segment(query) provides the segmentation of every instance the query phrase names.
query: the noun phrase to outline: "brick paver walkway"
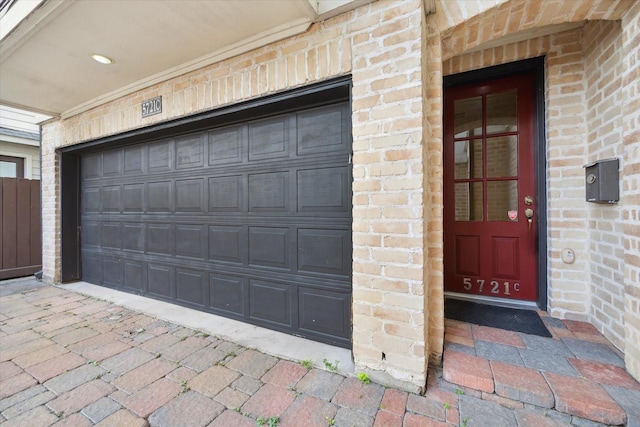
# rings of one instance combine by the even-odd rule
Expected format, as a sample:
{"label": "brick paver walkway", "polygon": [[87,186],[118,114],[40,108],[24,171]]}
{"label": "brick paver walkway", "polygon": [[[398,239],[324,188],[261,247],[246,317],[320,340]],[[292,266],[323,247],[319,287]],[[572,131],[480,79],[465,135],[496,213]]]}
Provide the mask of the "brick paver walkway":
{"label": "brick paver walkway", "polygon": [[[445,381],[441,369],[431,370],[426,395],[420,396],[330,372],[319,366],[308,369],[294,361],[287,361],[219,339],[204,332],[182,327],[103,301],[32,281],[26,288],[24,282],[0,282],[0,425],[4,426],[186,426],[344,426],[407,427],[430,426],[517,426],[604,425],[585,419],[595,412],[606,422],[640,426],[640,387],[603,346],[592,347],[596,335],[582,324],[565,323],[563,340],[546,341],[530,336],[477,328],[469,324],[448,323],[445,374],[452,382]],[[567,363],[546,362],[534,352],[558,353]],[[586,398],[593,406],[583,407]],[[581,334],[592,336],[584,342]]]}

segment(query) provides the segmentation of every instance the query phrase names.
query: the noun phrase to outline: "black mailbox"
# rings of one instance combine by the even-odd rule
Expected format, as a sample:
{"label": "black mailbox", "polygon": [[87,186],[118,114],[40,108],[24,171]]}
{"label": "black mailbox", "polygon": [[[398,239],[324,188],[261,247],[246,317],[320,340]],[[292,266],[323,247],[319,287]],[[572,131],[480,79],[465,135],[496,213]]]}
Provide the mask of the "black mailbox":
{"label": "black mailbox", "polygon": [[598,161],[585,165],[586,202],[590,202],[610,204],[617,203],[619,199],[619,162],[618,158],[614,158]]}

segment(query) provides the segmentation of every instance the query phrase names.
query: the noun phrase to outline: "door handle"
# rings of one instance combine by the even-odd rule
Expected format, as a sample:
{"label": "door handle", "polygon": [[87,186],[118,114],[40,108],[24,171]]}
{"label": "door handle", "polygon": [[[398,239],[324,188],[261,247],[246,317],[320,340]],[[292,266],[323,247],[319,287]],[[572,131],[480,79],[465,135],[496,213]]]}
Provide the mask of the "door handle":
{"label": "door handle", "polygon": [[533,209],[529,208],[528,208],[526,209],[525,210],[525,217],[526,217],[528,222],[528,226],[529,230],[531,230],[533,215],[534,217],[534,213]]}

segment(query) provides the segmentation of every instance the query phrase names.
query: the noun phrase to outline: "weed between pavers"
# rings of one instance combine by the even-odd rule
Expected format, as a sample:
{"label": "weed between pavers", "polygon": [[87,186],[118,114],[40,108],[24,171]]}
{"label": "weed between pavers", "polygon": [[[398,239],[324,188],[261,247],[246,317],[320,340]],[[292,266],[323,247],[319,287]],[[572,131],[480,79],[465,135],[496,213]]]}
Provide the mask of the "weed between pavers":
{"label": "weed between pavers", "polygon": [[371,381],[368,374],[363,372],[361,372],[357,374],[357,376],[358,380],[362,382],[364,384],[370,384],[371,382]]}
{"label": "weed between pavers", "polygon": [[185,393],[191,390],[189,386],[188,385],[187,380],[183,380],[181,383],[182,390],[178,393],[181,394]]}
{"label": "weed between pavers", "polygon": [[294,393],[296,399],[297,398],[302,395],[302,393],[298,391],[295,387],[296,386],[291,385],[287,388]]}
{"label": "weed between pavers", "polygon": [[339,360],[335,360],[334,363],[329,362],[325,357],[323,360],[323,363],[325,367],[325,368],[332,372],[337,372],[338,370],[338,368]]}
{"label": "weed between pavers", "polygon": [[262,426],[266,425],[269,427],[277,427],[277,426],[279,422],[279,418],[277,417],[272,417],[266,418],[258,417],[256,421],[257,422],[257,426]]}

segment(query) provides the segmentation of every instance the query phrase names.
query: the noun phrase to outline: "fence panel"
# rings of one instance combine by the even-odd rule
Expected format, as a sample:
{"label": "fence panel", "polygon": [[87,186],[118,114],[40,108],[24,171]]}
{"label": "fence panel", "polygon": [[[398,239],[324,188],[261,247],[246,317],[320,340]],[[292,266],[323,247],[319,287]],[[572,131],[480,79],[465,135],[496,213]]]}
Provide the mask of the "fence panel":
{"label": "fence panel", "polygon": [[20,178],[0,178],[0,279],[4,279],[27,276],[40,270],[42,266],[41,217],[40,181]]}

